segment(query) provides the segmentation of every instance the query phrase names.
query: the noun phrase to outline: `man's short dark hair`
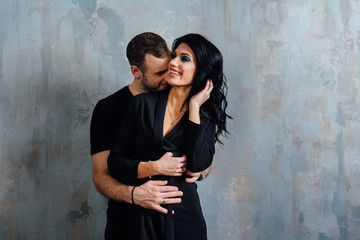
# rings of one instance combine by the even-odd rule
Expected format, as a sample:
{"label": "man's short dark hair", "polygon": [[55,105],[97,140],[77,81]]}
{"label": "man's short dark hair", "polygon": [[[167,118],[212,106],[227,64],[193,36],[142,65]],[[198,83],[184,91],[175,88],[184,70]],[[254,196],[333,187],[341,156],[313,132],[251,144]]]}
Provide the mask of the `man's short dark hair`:
{"label": "man's short dark hair", "polygon": [[142,72],[146,72],[145,59],[145,54],[150,54],[158,58],[165,57],[169,55],[170,53],[165,40],[160,36],[154,33],[150,32],[145,32],[135,36],[129,43],[127,46],[126,53],[130,65],[134,65],[138,67]]}

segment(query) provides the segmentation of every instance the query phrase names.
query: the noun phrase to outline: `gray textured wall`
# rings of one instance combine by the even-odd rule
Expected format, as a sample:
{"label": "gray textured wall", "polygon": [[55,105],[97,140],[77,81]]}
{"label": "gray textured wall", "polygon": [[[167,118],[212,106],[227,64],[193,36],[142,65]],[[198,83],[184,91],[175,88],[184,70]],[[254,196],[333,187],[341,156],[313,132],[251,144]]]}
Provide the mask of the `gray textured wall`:
{"label": "gray textured wall", "polygon": [[93,107],[99,99],[115,91],[132,80],[124,51],[127,42],[135,35],[146,30],[160,33],[170,45],[174,38],[189,32],[198,32],[212,40],[223,52],[229,88],[229,112],[235,118],[229,124],[232,134],[223,147],[218,147],[212,173],[206,181],[198,185],[208,226],[209,239],[280,240],[301,239],[360,239],[360,0],[278,0],[178,1],[62,0],[1,0],[0,15],[0,239],[102,239],[105,223],[106,199],[97,193],[91,181],[91,163],[89,153],[89,124]]}

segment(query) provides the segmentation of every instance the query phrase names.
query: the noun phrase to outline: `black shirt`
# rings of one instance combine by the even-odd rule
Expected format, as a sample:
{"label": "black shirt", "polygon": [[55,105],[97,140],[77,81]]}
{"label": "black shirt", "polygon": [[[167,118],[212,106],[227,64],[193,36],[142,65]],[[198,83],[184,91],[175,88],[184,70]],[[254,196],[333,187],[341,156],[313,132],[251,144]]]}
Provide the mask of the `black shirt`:
{"label": "black shirt", "polygon": [[107,150],[111,149],[115,142],[117,133],[127,109],[130,103],[134,97],[130,91],[128,85],[120,90],[113,94],[99,101],[95,107],[93,113],[91,121],[90,133],[91,155]]}

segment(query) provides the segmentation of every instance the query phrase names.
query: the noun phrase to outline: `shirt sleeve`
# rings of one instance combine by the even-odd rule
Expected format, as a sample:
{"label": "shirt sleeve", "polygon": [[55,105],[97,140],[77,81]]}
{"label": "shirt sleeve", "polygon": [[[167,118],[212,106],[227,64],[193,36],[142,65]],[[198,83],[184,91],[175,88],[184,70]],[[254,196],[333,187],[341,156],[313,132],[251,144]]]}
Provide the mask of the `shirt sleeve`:
{"label": "shirt sleeve", "polygon": [[208,168],[211,164],[213,160],[213,156],[215,153],[215,126],[210,119],[207,119],[200,124],[197,124],[189,120],[189,122],[186,131],[186,137],[185,154],[187,158],[187,164],[186,168],[192,172],[199,172],[204,170]]}
{"label": "shirt sleeve", "polygon": [[102,151],[109,150],[111,147],[111,140],[109,130],[109,126],[111,126],[110,120],[108,116],[107,118],[107,113],[101,100],[96,105],[93,112],[91,120],[90,131],[90,139],[91,151],[91,155],[98,153]]}
{"label": "shirt sleeve", "polygon": [[136,113],[138,108],[136,106],[135,101],[132,101],[128,108],[117,136],[114,146],[111,150],[108,159],[108,170],[112,177],[125,184],[130,185],[135,185],[137,178],[138,164],[139,166],[140,161],[132,158],[132,153],[135,145],[136,127]]}

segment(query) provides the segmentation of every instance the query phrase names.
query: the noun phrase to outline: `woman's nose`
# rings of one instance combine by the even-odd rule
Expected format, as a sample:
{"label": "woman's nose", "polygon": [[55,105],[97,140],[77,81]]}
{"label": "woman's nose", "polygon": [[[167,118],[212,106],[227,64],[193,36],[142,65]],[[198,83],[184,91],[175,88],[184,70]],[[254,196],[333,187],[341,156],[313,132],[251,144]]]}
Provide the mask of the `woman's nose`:
{"label": "woman's nose", "polygon": [[177,60],[176,59],[178,58],[173,58],[175,59],[171,59],[169,63],[170,63],[170,66],[178,66]]}

